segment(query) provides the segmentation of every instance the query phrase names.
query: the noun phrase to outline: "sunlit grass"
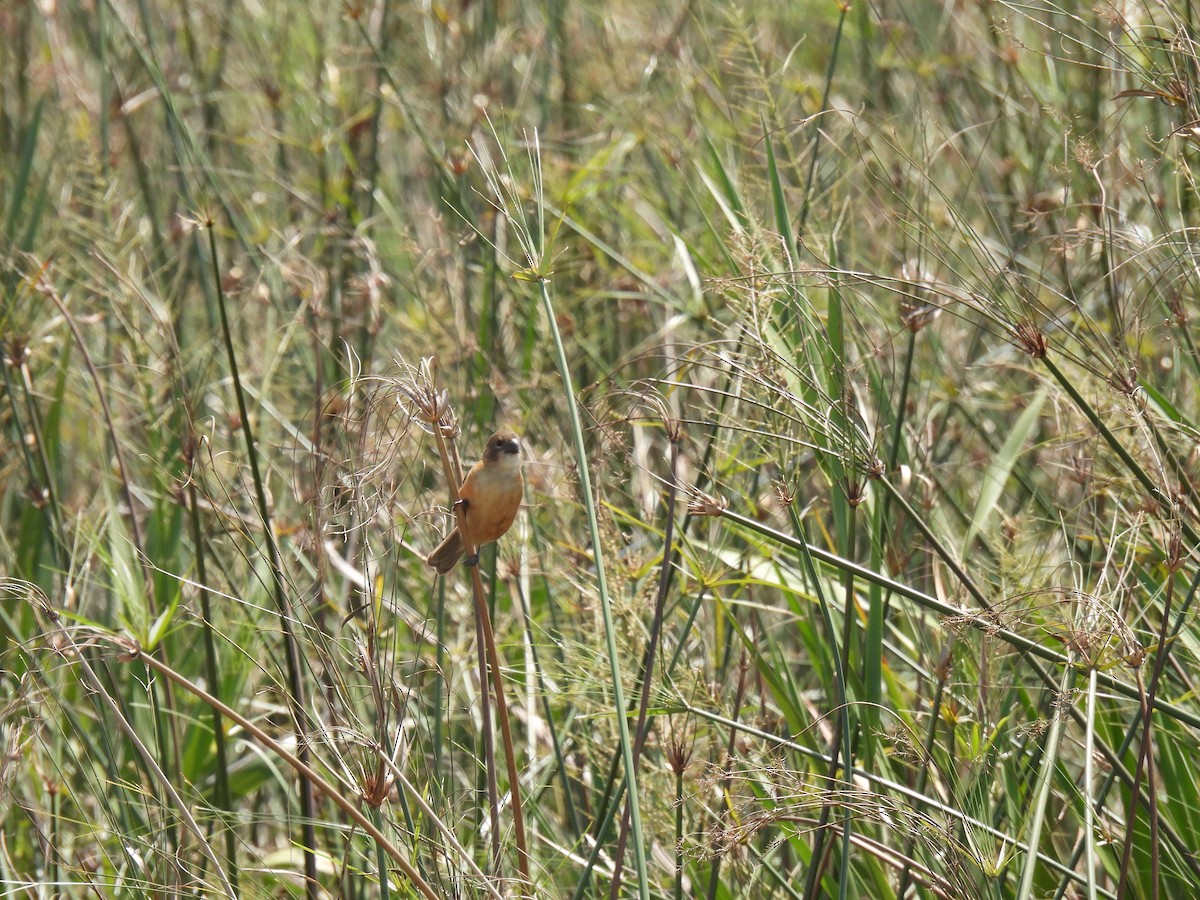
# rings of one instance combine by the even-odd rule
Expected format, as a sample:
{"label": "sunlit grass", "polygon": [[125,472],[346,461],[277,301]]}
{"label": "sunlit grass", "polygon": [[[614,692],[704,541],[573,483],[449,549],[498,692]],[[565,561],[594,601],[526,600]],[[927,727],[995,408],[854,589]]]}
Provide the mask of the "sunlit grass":
{"label": "sunlit grass", "polygon": [[[1177,897],[1199,892],[1195,593],[1200,586],[1200,363],[1194,339],[1196,50],[1186,7],[943,6],[651,4],[149,4],[104,0],[91,8],[22,3],[0,13],[0,329],[3,339],[0,674],[4,679],[0,881],[29,895],[700,897]],[[524,513],[479,565],[436,581],[423,559],[453,521],[451,481],[500,427],[520,432],[527,457]]]}

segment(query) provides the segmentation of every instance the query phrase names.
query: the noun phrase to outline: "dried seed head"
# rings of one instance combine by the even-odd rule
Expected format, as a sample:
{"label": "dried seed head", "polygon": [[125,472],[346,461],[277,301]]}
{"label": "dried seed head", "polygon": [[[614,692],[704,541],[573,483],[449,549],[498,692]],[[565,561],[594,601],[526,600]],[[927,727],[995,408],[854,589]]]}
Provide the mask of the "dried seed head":
{"label": "dried seed head", "polygon": [[1016,325],[1014,331],[1014,338],[1019,347],[1035,359],[1045,359],[1047,352],[1047,347],[1044,335],[1032,320],[1028,318],[1022,318]]}
{"label": "dried seed head", "polygon": [[724,497],[709,495],[694,488],[687,507],[687,514],[695,516],[710,516],[714,517],[721,516],[728,507],[728,502]]}
{"label": "dried seed head", "polygon": [[859,506],[865,499],[865,482],[861,481],[857,478],[852,478],[847,482],[846,489],[846,495],[847,501],[852,508]]}
{"label": "dried seed head", "polygon": [[868,463],[866,469],[866,474],[870,480],[877,480],[883,477],[887,473],[886,465],[883,459],[876,454]]}
{"label": "dried seed head", "polygon": [[369,806],[378,808],[387,800],[394,786],[395,780],[394,774],[388,772],[381,775],[377,773],[368,773],[364,775],[362,785],[360,789],[360,799]]}
{"label": "dried seed head", "polygon": [[915,259],[910,259],[902,265],[899,275],[900,280],[905,283],[907,290],[901,296],[899,303],[901,323],[914,334],[931,323],[941,314],[941,308],[930,301],[934,279],[933,275],[921,267]]}
{"label": "dried seed head", "polygon": [[1124,371],[1116,370],[1108,377],[1109,384],[1118,392],[1128,397],[1132,397],[1138,390],[1139,385],[1136,367],[1130,365]]}
{"label": "dried seed head", "polygon": [[5,341],[5,363],[11,368],[18,369],[30,360],[31,354],[27,338],[17,334],[10,334]]}
{"label": "dried seed head", "polygon": [[796,492],[794,488],[781,478],[773,482],[772,485],[781,503],[785,505],[789,505],[794,502],[796,496]]}
{"label": "dried seed head", "polygon": [[461,430],[457,415],[448,402],[448,389],[438,390],[433,373],[433,358],[423,358],[417,368],[410,368],[408,376],[397,381],[396,387],[400,395],[398,401],[407,414],[429,431],[436,426],[447,439],[457,438]]}

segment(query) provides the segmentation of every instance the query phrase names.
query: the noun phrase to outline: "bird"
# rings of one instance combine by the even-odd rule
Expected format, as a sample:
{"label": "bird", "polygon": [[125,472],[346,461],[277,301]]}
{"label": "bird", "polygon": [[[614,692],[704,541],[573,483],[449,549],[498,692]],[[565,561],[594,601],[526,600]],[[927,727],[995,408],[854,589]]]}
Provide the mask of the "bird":
{"label": "bird", "polygon": [[[509,530],[519,510],[523,496],[522,453],[518,436],[512,432],[500,431],[489,437],[482,459],[470,469],[459,490],[459,502],[466,520],[469,536],[475,547],[475,553],[466,561],[470,565],[478,563],[478,550],[481,545],[496,541]],[[457,525],[428,556],[427,562],[442,576],[451,571],[466,551]]]}

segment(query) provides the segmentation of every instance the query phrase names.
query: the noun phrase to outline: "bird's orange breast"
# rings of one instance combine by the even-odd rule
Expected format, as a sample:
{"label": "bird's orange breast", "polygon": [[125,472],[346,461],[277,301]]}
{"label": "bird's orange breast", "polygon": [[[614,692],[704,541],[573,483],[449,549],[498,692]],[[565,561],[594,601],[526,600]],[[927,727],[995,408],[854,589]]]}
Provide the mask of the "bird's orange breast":
{"label": "bird's orange breast", "polygon": [[468,502],[466,517],[471,539],[476,545],[488,543],[497,540],[510,528],[519,510],[523,494],[523,479],[519,468],[477,464],[469,473],[460,490],[460,496]]}

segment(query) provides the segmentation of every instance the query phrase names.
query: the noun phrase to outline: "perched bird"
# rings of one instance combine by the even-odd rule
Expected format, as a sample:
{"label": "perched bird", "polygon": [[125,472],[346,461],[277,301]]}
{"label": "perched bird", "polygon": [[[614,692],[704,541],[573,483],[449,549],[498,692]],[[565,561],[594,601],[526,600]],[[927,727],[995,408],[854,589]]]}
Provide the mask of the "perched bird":
{"label": "perched bird", "polygon": [[[476,549],[474,557],[467,560],[469,565],[478,562],[478,549],[481,545],[495,541],[507,532],[515,519],[523,497],[522,456],[519,438],[511,432],[496,432],[488,441],[482,459],[470,469],[458,493],[466,520],[469,536]],[[456,526],[427,558],[427,563],[443,575],[451,571],[466,550],[459,530]]]}

